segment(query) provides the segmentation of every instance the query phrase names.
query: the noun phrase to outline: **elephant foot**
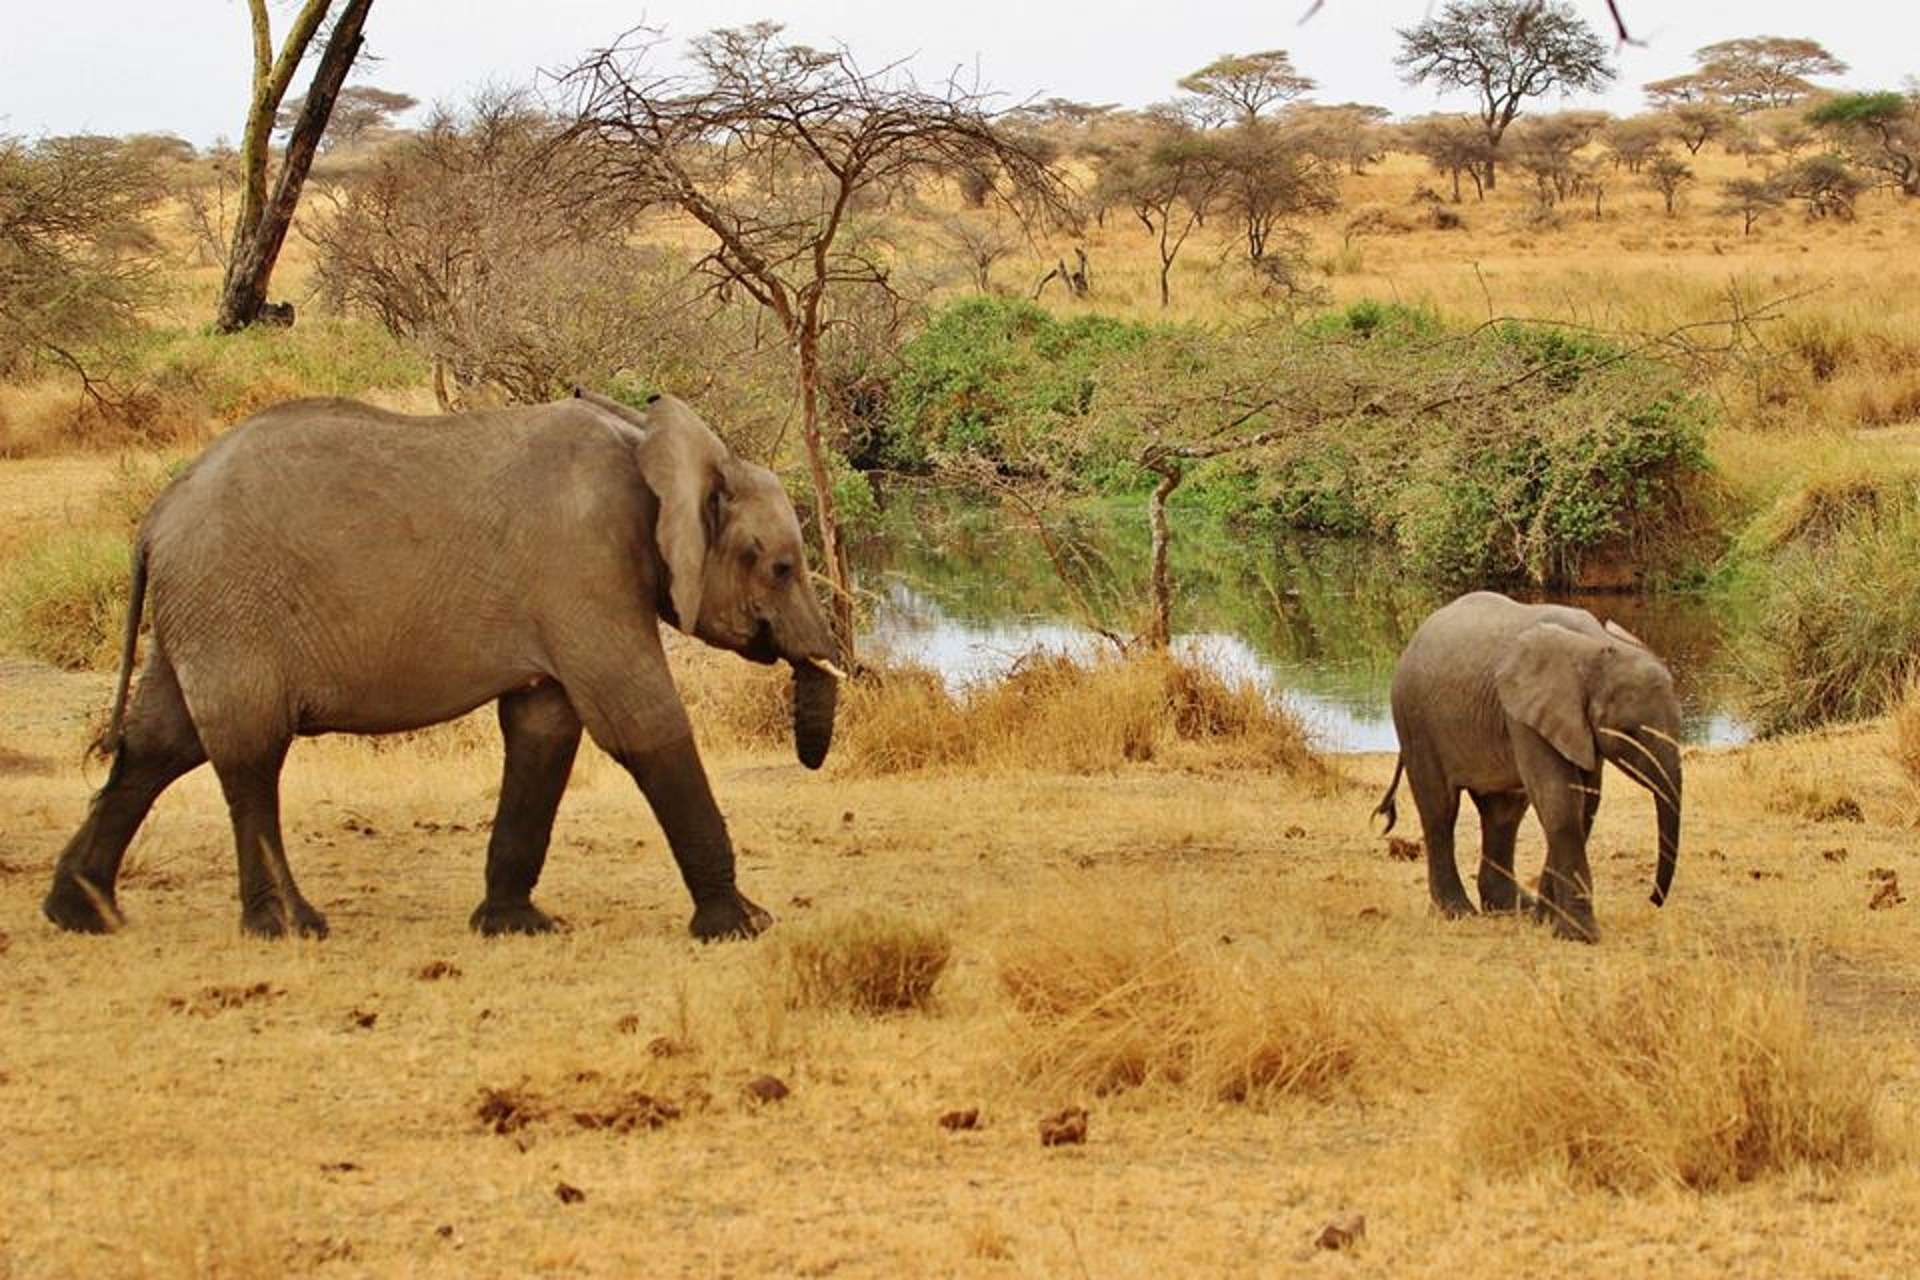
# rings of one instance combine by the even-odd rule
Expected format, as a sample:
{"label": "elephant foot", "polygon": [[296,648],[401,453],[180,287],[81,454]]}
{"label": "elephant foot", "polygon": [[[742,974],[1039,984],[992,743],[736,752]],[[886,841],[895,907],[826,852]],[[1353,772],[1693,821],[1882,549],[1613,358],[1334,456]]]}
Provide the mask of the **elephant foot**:
{"label": "elephant foot", "polygon": [[738,892],[730,899],[698,906],[689,927],[693,936],[703,942],[751,938],[765,931],[774,922],[771,914]]}
{"label": "elephant foot", "polygon": [[560,926],[556,920],[527,901],[499,903],[488,900],[481,903],[471,915],[469,923],[472,930],[484,936],[521,935],[534,935],[557,932]]}
{"label": "elephant foot", "polygon": [[1559,904],[1544,896],[1534,899],[1532,914],[1534,919],[1550,925],[1556,937],[1562,940],[1598,943],[1599,933],[1591,905],[1582,903],[1570,905]]}
{"label": "elephant foot", "polygon": [[1433,898],[1433,908],[1443,919],[1454,920],[1474,917],[1477,913],[1473,905],[1463,895],[1458,898]]}
{"label": "elephant foot", "polygon": [[110,893],[104,893],[77,875],[57,872],[52,886],[43,902],[43,913],[48,920],[65,931],[98,935],[116,932],[125,926],[125,919]]}
{"label": "elephant foot", "polygon": [[278,899],[243,909],[241,923],[243,933],[259,938],[278,939],[291,935],[324,940],[329,935],[330,928],[324,916],[302,898],[295,896],[289,912]]}

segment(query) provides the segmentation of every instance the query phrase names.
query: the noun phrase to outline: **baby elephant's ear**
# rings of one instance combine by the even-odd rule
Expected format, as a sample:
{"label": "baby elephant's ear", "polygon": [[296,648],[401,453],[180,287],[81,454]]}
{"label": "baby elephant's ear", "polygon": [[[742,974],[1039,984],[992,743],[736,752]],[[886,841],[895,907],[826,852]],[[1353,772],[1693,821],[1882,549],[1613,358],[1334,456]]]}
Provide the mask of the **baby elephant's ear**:
{"label": "baby elephant's ear", "polygon": [[1557,752],[1583,770],[1592,770],[1598,764],[1594,735],[1587,713],[1589,679],[1593,660],[1603,646],[1600,641],[1557,624],[1541,622],[1525,630],[1495,669],[1495,683],[1498,697],[1505,714],[1537,731]]}
{"label": "baby elephant's ear", "polygon": [[707,554],[715,534],[713,514],[721,505],[725,466],[730,456],[726,446],[687,405],[673,397],[661,396],[648,403],[644,436],[636,447],[642,478],[657,497],[659,510],[654,535],[659,554],[669,576],[669,595],[680,631],[694,635],[700,614]]}
{"label": "baby elephant's ear", "polygon": [[1648,649],[1647,644],[1611,618],[1603,623],[1605,632],[1615,639],[1642,649]]}

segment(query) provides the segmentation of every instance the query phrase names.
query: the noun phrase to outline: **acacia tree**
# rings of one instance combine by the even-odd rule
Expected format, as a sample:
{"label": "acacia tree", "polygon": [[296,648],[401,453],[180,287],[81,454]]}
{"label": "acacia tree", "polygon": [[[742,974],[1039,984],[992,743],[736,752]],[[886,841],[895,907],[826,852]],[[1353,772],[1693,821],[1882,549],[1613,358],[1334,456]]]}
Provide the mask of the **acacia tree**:
{"label": "acacia tree", "polygon": [[327,13],[329,0],[304,0],[277,56],[273,48],[266,0],[249,0],[253,48],[253,73],[250,106],[240,152],[241,192],[215,323],[221,332],[232,332],[254,323],[262,315],[269,281],[335,101],[361,47],[362,31],[372,0],[348,0],[335,18],[298,119],[292,128],[270,197],[268,193],[269,135],[294,74]]}
{"label": "acacia tree", "polygon": [[1809,122],[1830,132],[1856,166],[1881,175],[1885,183],[1906,196],[1920,195],[1920,93],[1879,92],[1840,95],[1808,113]]}
{"label": "acacia tree", "polygon": [[[353,85],[342,88],[337,96],[321,141],[322,150],[359,139],[374,131],[391,127],[394,117],[418,106],[418,99],[404,93],[391,91],[368,85]],[[284,101],[276,115],[276,127],[288,131],[295,128],[308,100],[303,95]]]}
{"label": "acacia tree", "polygon": [[112,138],[82,136],[47,139],[32,146],[0,135],[0,376],[17,374],[44,360],[63,366],[80,378],[83,390],[97,402],[104,401],[96,359],[102,342],[135,326],[139,307],[148,299],[161,251],[149,225],[149,215],[166,191],[152,159]]}
{"label": "acacia tree", "polygon": [[1236,120],[1241,123],[1257,122],[1262,110],[1277,103],[1286,103],[1315,88],[1316,81],[1297,72],[1287,51],[1277,49],[1241,55],[1226,54],[1178,81],[1179,88],[1207,102],[1208,114],[1218,120]]}
{"label": "acacia tree", "polygon": [[996,198],[1021,216],[1045,216],[1065,209],[1062,183],[1018,135],[1001,130],[984,94],[949,82],[935,91],[918,86],[896,65],[869,72],[845,49],[821,50],[785,41],[776,22],[715,31],[690,42],[691,72],[658,70],[652,59],[663,41],[643,28],[586,58],[562,78],[574,96],[573,134],[596,143],[603,180],[627,190],[635,199],[674,207],[706,234],[699,268],[752,298],[778,321],[794,354],[802,433],[836,625],[849,657],[853,651],[853,599],[820,420],[821,341],[843,295],[870,289],[892,294],[890,263],[864,212],[908,196],[916,184],[963,171],[986,175]]}
{"label": "acacia tree", "polygon": [[1160,265],[1159,282],[1161,307],[1170,305],[1170,273],[1173,264],[1195,227],[1203,220],[1220,195],[1226,177],[1218,151],[1204,131],[1194,127],[1177,109],[1163,108],[1151,112],[1150,132],[1139,147],[1111,153],[1095,184],[1097,199],[1126,205],[1154,238]]}
{"label": "acacia tree", "polygon": [[1472,90],[1481,97],[1479,114],[1485,136],[1484,187],[1495,186],[1495,156],[1504,133],[1528,99],[1550,92],[1597,91],[1611,82],[1615,74],[1600,38],[1565,0],[1450,0],[1440,15],[1398,32],[1402,48],[1395,60],[1408,83],[1431,83],[1439,87]]}
{"label": "acacia tree", "polygon": [[1491,167],[1492,159],[1485,132],[1474,118],[1461,115],[1431,115],[1410,122],[1399,131],[1403,146],[1426,159],[1436,173],[1450,177],[1452,185],[1452,202],[1458,204],[1462,199],[1461,176],[1471,177],[1478,198],[1484,198],[1483,174]]}
{"label": "acacia tree", "polygon": [[[1248,261],[1259,271],[1269,270],[1268,255],[1274,233],[1290,219],[1304,214],[1330,211],[1339,205],[1339,188],[1334,168],[1286,132],[1270,124],[1255,121],[1205,136],[1215,171],[1215,192],[1221,208],[1238,222],[1243,233]],[[1275,262],[1272,266],[1285,275],[1285,264]]]}

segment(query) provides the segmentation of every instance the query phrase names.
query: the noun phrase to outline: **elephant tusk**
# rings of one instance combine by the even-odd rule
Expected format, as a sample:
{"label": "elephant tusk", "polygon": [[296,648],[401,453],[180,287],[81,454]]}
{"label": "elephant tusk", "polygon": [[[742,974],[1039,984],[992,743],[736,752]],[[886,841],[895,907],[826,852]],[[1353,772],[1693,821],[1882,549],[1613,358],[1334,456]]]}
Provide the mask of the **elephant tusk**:
{"label": "elephant tusk", "polygon": [[[1669,789],[1673,787],[1673,780],[1668,774],[1664,766],[1652,752],[1631,735],[1616,730],[1602,727],[1598,732],[1621,740],[1631,744],[1652,764]],[[1631,773],[1652,791],[1671,799],[1666,792],[1653,787],[1650,782],[1641,778],[1637,771],[1629,770],[1624,762],[1616,760],[1616,765]],[[1656,730],[1650,730],[1670,743],[1672,739]]]}
{"label": "elephant tusk", "polygon": [[1677,751],[1681,749],[1682,744],[1671,736],[1652,726],[1642,726],[1641,731],[1655,737],[1673,748]]}
{"label": "elephant tusk", "polygon": [[843,682],[849,681],[849,677],[843,670],[833,663],[824,659],[814,658],[809,660],[811,665],[837,680]]}

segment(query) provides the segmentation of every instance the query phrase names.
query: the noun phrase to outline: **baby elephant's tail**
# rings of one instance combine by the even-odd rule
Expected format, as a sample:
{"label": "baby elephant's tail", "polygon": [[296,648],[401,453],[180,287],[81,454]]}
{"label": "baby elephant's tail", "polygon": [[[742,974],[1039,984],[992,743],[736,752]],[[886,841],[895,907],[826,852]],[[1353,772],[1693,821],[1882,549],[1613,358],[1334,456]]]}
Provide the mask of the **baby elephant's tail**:
{"label": "baby elephant's tail", "polygon": [[1380,803],[1370,816],[1375,817],[1384,816],[1386,820],[1382,834],[1391,833],[1397,820],[1395,797],[1404,768],[1404,758],[1397,758],[1395,772],[1387,790]]}

